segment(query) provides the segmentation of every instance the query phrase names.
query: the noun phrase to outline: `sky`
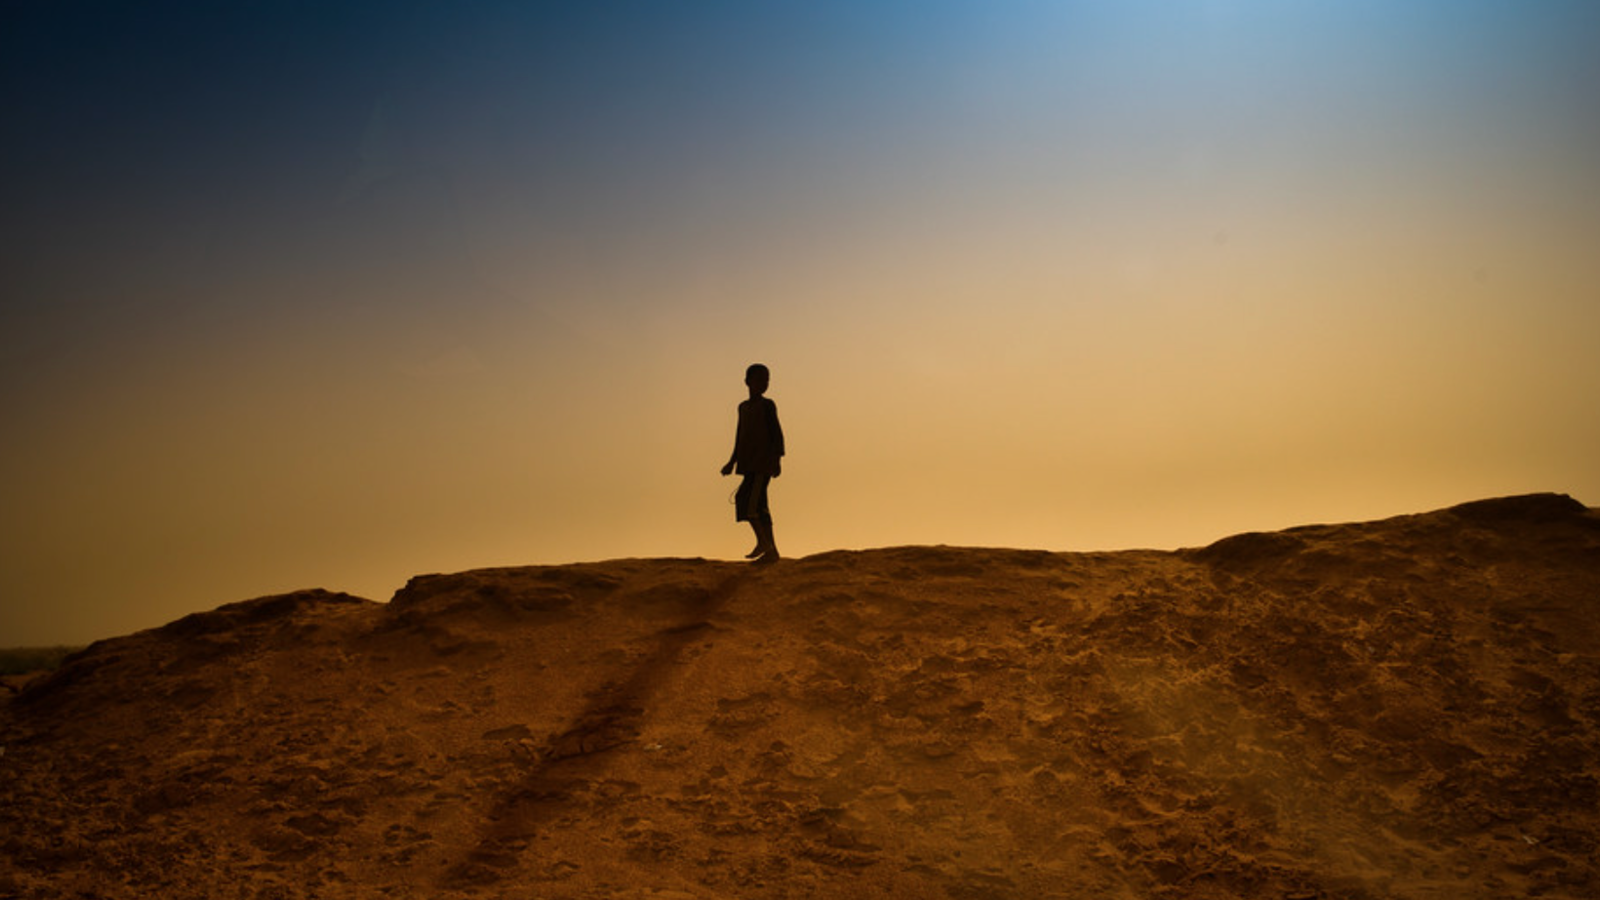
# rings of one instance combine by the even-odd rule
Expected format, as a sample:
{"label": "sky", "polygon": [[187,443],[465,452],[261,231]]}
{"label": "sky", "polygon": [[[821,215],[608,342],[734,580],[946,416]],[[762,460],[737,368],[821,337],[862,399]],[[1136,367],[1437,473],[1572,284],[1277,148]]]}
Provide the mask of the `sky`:
{"label": "sky", "polygon": [[771,499],[784,554],[921,543],[1099,551],[1199,546],[1235,532],[1386,517],[1499,495],[1554,490],[1600,506],[1600,106],[1600,7],[1586,0],[857,0],[570,3],[323,0],[217,4],[16,1],[0,15],[0,421],[0,646],[84,643],[238,600],[314,586],[385,600],[413,574],[630,557],[740,558],[753,540],[728,503],[736,479],[723,479],[746,364],[767,363],[789,450]]}

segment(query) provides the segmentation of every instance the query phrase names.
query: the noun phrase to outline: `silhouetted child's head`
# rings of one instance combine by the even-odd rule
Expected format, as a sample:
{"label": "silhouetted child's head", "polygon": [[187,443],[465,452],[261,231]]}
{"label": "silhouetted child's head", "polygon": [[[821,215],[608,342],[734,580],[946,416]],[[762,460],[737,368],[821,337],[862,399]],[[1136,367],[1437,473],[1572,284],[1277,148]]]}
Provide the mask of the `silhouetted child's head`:
{"label": "silhouetted child's head", "polygon": [[757,363],[749,366],[746,371],[745,382],[754,397],[763,394],[768,387],[770,376],[768,368],[764,364]]}

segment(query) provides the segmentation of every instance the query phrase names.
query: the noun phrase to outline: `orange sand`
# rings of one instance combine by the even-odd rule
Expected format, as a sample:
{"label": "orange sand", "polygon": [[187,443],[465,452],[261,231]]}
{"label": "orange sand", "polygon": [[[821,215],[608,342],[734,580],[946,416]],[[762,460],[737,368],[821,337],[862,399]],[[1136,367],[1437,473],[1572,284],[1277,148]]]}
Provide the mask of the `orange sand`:
{"label": "orange sand", "polygon": [[0,708],[0,897],[225,898],[1031,898],[1595,898],[1600,883],[1600,516],[1566,497],[1536,494],[1381,521],[1231,537],[1202,550],[1081,554],[929,547],[826,553],[765,568],[699,560],[633,560],[417,577],[387,605],[316,590],[234,604],[90,647]]}

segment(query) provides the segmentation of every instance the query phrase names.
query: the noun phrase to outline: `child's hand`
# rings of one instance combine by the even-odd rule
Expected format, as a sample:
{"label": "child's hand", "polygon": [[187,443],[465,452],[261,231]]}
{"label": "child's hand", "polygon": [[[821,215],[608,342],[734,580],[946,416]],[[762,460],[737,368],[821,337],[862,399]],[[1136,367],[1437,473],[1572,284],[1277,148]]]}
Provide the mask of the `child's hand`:
{"label": "child's hand", "polygon": [[734,468],[734,462],[730,462],[721,468],[721,474],[724,476],[730,475]]}

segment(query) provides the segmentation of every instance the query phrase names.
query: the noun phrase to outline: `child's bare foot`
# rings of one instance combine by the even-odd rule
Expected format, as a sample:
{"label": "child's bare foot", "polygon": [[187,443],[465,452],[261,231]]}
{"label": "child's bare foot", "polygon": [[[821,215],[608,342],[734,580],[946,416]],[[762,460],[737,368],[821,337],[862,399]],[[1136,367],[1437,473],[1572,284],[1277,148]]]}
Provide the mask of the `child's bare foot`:
{"label": "child's bare foot", "polygon": [[765,548],[758,544],[755,548],[745,555],[745,559],[755,559],[761,556],[765,553]]}
{"label": "child's bare foot", "polygon": [[762,565],[774,563],[780,559],[780,554],[775,548],[768,548],[761,554],[753,558],[753,563]]}

